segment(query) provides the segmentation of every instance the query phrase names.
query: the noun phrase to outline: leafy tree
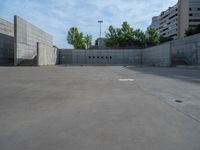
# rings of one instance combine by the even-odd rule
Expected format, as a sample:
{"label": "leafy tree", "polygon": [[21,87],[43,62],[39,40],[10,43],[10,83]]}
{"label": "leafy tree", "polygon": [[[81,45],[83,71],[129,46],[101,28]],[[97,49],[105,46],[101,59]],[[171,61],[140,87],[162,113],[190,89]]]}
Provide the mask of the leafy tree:
{"label": "leafy tree", "polygon": [[168,42],[173,40],[173,38],[171,37],[166,37],[160,36],[159,39],[160,43],[163,43]]}
{"label": "leafy tree", "polygon": [[77,28],[76,27],[72,27],[68,32],[67,40],[69,44],[73,45],[75,49],[84,49],[85,47],[83,36],[83,35],[82,31],[80,34]]}
{"label": "leafy tree", "polygon": [[105,42],[108,47],[114,47],[118,45],[118,35],[116,29],[112,26],[111,25],[108,29],[108,31],[105,36],[106,36]]}
{"label": "leafy tree", "polygon": [[195,27],[193,29],[192,27],[188,27],[188,29],[186,29],[185,34],[187,36],[189,36],[200,33],[200,24]]}
{"label": "leafy tree", "polygon": [[160,43],[162,43],[173,40],[172,38],[168,37],[167,38],[163,37],[159,37],[155,29],[148,29],[147,31],[147,35],[145,35],[145,33],[139,29],[135,30],[126,22],[124,22],[121,27],[122,28],[115,28],[112,26],[111,25],[108,29],[108,32],[106,32],[106,37],[105,42],[108,47],[112,47],[116,48],[123,47],[130,47],[134,46],[141,47],[150,46],[154,46]]}
{"label": "leafy tree", "polygon": [[150,28],[150,29],[147,30],[147,44],[150,46],[154,46],[158,44],[159,44],[160,40],[159,42],[159,37],[155,29]]}
{"label": "leafy tree", "polygon": [[134,31],[133,35],[134,45],[144,47],[146,44],[146,37],[144,32],[139,29],[138,29]]}
{"label": "leafy tree", "polygon": [[132,46],[133,44],[133,34],[134,36],[133,28],[131,28],[129,24],[127,23],[129,22],[124,22],[122,25],[121,29],[119,29],[117,30],[118,36],[118,38],[119,46],[122,47]]}
{"label": "leafy tree", "polygon": [[85,48],[88,49],[91,47],[92,41],[92,37],[88,35],[87,34],[84,38],[84,40]]}

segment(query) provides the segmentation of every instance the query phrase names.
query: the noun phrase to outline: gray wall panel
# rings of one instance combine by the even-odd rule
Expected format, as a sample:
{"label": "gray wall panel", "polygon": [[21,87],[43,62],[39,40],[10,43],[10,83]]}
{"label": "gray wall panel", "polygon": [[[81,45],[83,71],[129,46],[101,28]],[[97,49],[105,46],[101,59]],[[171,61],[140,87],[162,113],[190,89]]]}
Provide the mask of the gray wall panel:
{"label": "gray wall panel", "polygon": [[176,40],[171,42],[172,61],[180,60],[184,60],[186,62],[191,65],[195,65],[199,64],[198,50],[199,48],[198,43],[200,43],[200,34],[196,34],[198,35],[191,36],[184,38]]}
{"label": "gray wall panel", "polygon": [[126,64],[128,65],[135,64],[139,64],[141,59],[141,50],[108,50],[110,49],[102,50],[63,50],[61,49],[59,53],[60,53],[59,58],[61,60],[60,63],[63,64],[85,65],[122,65]]}
{"label": "gray wall panel", "polygon": [[171,60],[170,47],[170,43],[166,43],[161,45],[145,49],[142,52],[142,64],[146,65],[157,66],[163,67],[167,67],[171,66]]}
{"label": "gray wall panel", "polygon": [[13,65],[14,61],[14,25],[11,23],[2,19],[0,19],[0,65]]}
{"label": "gray wall panel", "polygon": [[53,41],[53,37],[47,33],[41,30],[33,25],[29,23],[23,19],[17,16],[14,17],[15,31],[15,65],[19,65],[22,61],[27,60],[31,60],[35,61],[35,57],[37,56],[37,42],[43,43],[52,47]]}
{"label": "gray wall panel", "polygon": [[37,65],[40,66],[55,65],[57,64],[58,60],[57,61],[58,52],[56,47],[54,47],[41,43],[37,43],[37,51],[38,55],[37,60]]}

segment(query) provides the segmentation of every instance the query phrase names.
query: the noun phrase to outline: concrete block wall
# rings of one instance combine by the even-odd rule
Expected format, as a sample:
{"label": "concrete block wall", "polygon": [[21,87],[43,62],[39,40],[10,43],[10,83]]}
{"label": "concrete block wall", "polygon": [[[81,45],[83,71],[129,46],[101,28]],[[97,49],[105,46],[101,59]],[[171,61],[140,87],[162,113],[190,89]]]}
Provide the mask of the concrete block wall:
{"label": "concrete block wall", "polygon": [[166,43],[164,44],[148,48],[142,50],[142,64],[145,65],[156,66],[163,67],[167,67],[171,66],[171,64],[170,43]]}
{"label": "concrete block wall", "polygon": [[55,47],[51,47],[53,46],[42,43],[37,43],[37,65],[40,66],[52,65],[56,65],[57,63],[57,54],[58,56],[57,48]]}
{"label": "concrete block wall", "polygon": [[1,19],[0,20],[0,65],[13,65],[14,61],[14,25],[11,23],[5,20]]}
{"label": "concrete block wall", "polygon": [[200,38],[200,34],[196,34],[198,35],[195,35],[179,39],[171,42],[171,53],[172,61],[180,60],[184,60],[185,61],[190,65],[195,65],[200,64],[199,61],[199,48]]}
{"label": "concrete block wall", "polygon": [[141,62],[141,50],[137,49],[139,50],[120,49],[116,50],[111,49],[99,50],[101,49],[93,50],[65,50],[61,49],[60,51],[59,49],[59,56],[60,64],[63,64],[84,65],[123,65],[140,64]]}
{"label": "concrete block wall", "polygon": [[[14,49],[15,47],[15,65],[19,65],[24,61],[29,61],[33,60],[33,61],[37,60],[34,58],[37,57],[37,43],[39,42],[52,46],[53,42],[53,37],[47,33],[41,30],[33,25],[29,23],[23,19],[17,16],[15,16],[14,19],[14,24],[15,44]],[[35,63],[34,61],[33,63]]]}
{"label": "concrete block wall", "polygon": [[70,49],[58,49],[58,63],[61,64],[72,64],[72,51],[74,50]]}
{"label": "concrete block wall", "polygon": [[198,65],[200,65],[200,43],[199,41],[197,45],[198,51],[197,49],[198,53],[197,55],[198,59]]}

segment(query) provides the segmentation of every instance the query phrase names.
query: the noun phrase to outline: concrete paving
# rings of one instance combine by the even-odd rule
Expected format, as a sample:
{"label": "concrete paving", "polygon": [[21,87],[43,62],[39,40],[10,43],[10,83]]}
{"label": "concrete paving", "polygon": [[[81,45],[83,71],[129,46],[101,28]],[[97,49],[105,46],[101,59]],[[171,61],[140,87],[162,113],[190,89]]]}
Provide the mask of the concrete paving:
{"label": "concrete paving", "polygon": [[[0,67],[0,150],[103,150],[200,150],[200,70],[179,68],[160,68],[138,67],[66,67],[58,66],[56,67]],[[183,103],[176,103],[175,100],[181,100]]]}

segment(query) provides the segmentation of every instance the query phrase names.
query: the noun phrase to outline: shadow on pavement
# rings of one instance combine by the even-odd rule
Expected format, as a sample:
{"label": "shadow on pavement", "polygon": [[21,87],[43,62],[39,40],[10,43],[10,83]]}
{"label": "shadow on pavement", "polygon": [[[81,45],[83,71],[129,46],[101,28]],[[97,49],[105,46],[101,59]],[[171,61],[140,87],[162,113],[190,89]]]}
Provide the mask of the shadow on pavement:
{"label": "shadow on pavement", "polygon": [[125,67],[128,69],[133,71],[137,71],[145,74],[149,74],[153,75],[162,76],[167,78],[171,78],[188,82],[197,83],[195,84],[200,84],[200,71],[199,69],[195,69],[179,68],[169,68],[153,67]]}

